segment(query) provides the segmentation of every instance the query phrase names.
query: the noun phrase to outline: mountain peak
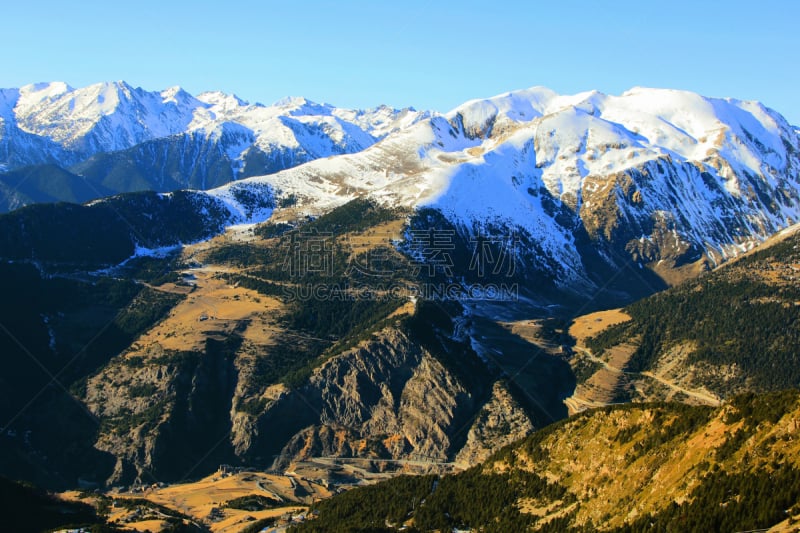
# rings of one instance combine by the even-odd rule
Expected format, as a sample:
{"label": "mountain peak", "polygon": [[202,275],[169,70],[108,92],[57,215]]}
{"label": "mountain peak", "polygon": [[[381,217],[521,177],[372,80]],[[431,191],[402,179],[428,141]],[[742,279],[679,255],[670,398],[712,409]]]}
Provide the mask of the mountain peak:
{"label": "mountain peak", "polygon": [[163,90],[160,94],[162,98],[165,103],[170,102],[175,103],[179,103],[177,102],[191,96],[178,85],[176,85]]}
{"label": "mountain peak", "polygon": [[230,94],[219,91],[205,91],[196,96],[197,100],[212,105],[218,105],[230,109],[250,106],[249,102],[240,98],[234,94]]}
{"label": "mountain peak", "polygon": [[20,94],[26,97],[34,97],[39,100],[57,97],[74,90],[71,86],[64,82],[58,81],[53,82],[42,82],[26,85],[20,88]]}
{"label": "mountain peak", "polygon": [[76,89],[70,88],[69,93],[87,93],[96,92],[108,94],[115,93],[119,95],[123,95],[128,98],[137,91],[144,92],[142,89],[135,88],[123,80],[119,80],[110,82],[106,81],[96,83],[83,88]]}
{"label": "mountain peak", "polygon": [[300,96],[289,96],[282,98],[273,103],[273,106],[278,107],[300,107],[308,105],[317,105],[316,103],[309,100],[304,97]]}

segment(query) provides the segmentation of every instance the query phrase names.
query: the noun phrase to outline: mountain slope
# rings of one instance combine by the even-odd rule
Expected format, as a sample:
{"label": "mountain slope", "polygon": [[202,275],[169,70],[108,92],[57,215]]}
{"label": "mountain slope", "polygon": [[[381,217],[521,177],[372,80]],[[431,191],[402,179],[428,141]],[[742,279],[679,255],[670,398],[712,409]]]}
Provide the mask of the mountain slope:
{"label": "mountain slope", "polygon": [[[9,95],[6,115],[22,111],[30,132],[50,131],[41,124],[63,115],[76,120],[69,128],[54,126],[49,138],[65,143],[99,146],[113,137],[104,123],[122,120],[126,113],[136,115],[136,128],[126,123],[119,138],[141,143],[116,152],[96,154],[72,168],[100,190],[203,188],[244,176],[293,166],[288,170],[243,180],[208,192],[228,205],[239,222],[254,221],[235,199],[268,195],[293,207],[286,216],[318,215],[359,196],[370,196],[388,204],[436,211],[467,247],[478,238],[508,242],[529,286],[534,279],[544,280],[551,295],[525,293],[540,308],[565,297],[584,303],[589,296],[603,304],[626,303],[722,263],[800,218],[800,138],[781,116],[755,102],[707,98],[688,92],[637,88],[615,97],[592,92],[563,97],[541,87],[469,102],[442,116],[379,108],[368,112],[345,111],[299,99],[288,99],[266,108],[216,93],[205,93],[195,98],[175,88],[156,95],[134,90],[120,83],[73,90],[57,84],[26,88]],[[151,123],[159,106],[169,109],[163,123]],[[467,265],[456,265],[455,277],[469,277]],[[25,201],[18,195],[8,203]]]}
{"label": "mountain slope", "polygon": [[[119,264],[143,249],[153,249],[171,247],[208,238],[221,231],[236,218],[222,201],[190,191],[178,191],[171,194],[160,195],[152,192],[144,192],[112,197],[85,205],[76,205],[67,203],[31,205],[0,217],[2,232],[0,239],[0,256],[9,261],[31,262],[46,270],[50,265],[57,269],[97,269]],[[261,195],[256,203],[248,205],[249,212],[269,213],[272,207],[269,196]]]}
{"label": "mountain slope", "polygon": [[[94,434],[97,430],[98,419],[89,413],[77,397],[80,380],[104,367],[141,334],[161,319],[180,299],[180,295],[163,293],[127,279],[81,275],[67,276],[45,276],[33,265],[0,263],[0,284],[9,304],[0,307],[0,363],[3,367],[0,417],[3,429],[0,435],[0,471],[13,478],[30,480],[46,486],[75,487],[79,476],[100,480],[114,464],[113,457],[93,449]],[[131,269],[139,277],[154,281],[163,275],[138,266]]]}
{"label": "mountain slope", "polygon": [[405,525],[417,531],[468,530],[499,531],[744,531],[780,525],[787,530],[800,514],[800,465],[797,461],[797,418],[800,414],[797,391],[761,396],[738,397],[730,404],[716,409],[668,404],[629,405],[591,411],[539,431],[496,454],[480,466],[455,475],[398,478],[373,487],[356,489],[315,505],[320,517],[297,527],[298,531],[351,531],[355,529],[394,531]]}
{"label": "mountain slope", "polygon": [[[181,265],[163,267],[168,275],[147,283],[159,294],[185,296],[159,323],[150,325],[136,340],[89,375],[75,377],[82,402],[99,424],[95,432],[87,431],[97,449],[116,462],[115,468],[92,475],[115,482],[170,480],[208,473],[220,463],[259,465],[285,470],[333,456],[356,461],[373,460],[384,469],[417,461],[451,468],[472,465],[509,441],[567,415],[563,401],[576,386],[568,365],[581,356],[552,355],[492,322],[469,304],[436,300],[410,305],[408,288],[431,280],[415,279],[414,258],[390,247],[404,233],[406,210],[393,211],[359,199],[295,228],[267,223],[244,235],[240,230],[185,248]],[[713,292],[692,290],[695,285],[709,286],[715,280],[767,274],[781,280],[795,266],[796,241],[788,238],[666,294],[709,296]],[[329,236],[330,271],[294,274],[286,267],[292,250],[303,250],[321,236]],[[757,366],[741,365],[737,390],[765,390],[762,381],[785,379],[791,373],[767,359]],[[698,331],[729,331],[717,325],[719,300],[709,299],[702,318],[686,321]],[[770,328],[747,333],[749,346],[785,344],[791,356],[792,339],[774,340]],[[46,350],[48,325],[34,311],[21,323],[37,324],[38,342]],[[52,270],[62,256],[40,257],[37,267]],[[778,289],[768,300],[757,299],[749,305],[771,305],[784,294]],[[142,275],[118,268],[103,274],[113,278]],[[135,224],[165,215],[141,210]],[[666,312],[680,321],[691,309],[687,307]],[[4,217],[10,219],[47,206],[32,206]],[[383,273],[376,277],[351,266],[366,265]],[[740,351],[739,356],[758,361],[758,351]],[[166,240],[171,223],[168,217],[158,236]],[[769,268],[749,264],[763,255]],[[166,200],[143,196],[144,206]],[[778,331],[792,332],[783,326],[792,322],[777,320]],[[366,291],[385,297],[357,298]],[[719,346],[729,346],[727,338],[716,336]],[[389,287],[406,288],[392,297]],[[191,212],[192,196],[182,201]],[[98,209],[107,202],[99,202],[85,210]],[[778,309],[795,312],[778,301]]]}
{"label": "mountain slope", "polygon": [[[16,301],[28,290],[31,309],[7,306],[3,364],[9,380],[2,422],[15,436],[0,441],[10,459],[0,468],[48,485],[69,486],[78,477],[102,483],[169,481],[206,475],[223,463],[287,470],[333,455],[376,462],[389,472],[438,462],[443,469],[473,464],[504,444],[566,414],[560,399],[569,390],[570,374],[565,362],[546,356],[517,376],[530,386],[525,392],[504,377],[502,366],[485,366],[463,326],[464,309],[457,302],[414,302],[415,265],[391,244],[402,235],[407,211],[386,209],[366,200],[355,201],[296,228],[266,224],[249,233],[241,229],[181,249],[173,247],[152,258],[143,249],[201,237],[206,228],[193,208],[198,204],[210,214],[230,215],[224,204],[199,193],[140,193],[84,205],[29,206],[0,218],[8,237],[2,244],[10,293]],[[316,235],[331,236],[331,271],[298,274],[287,268],[287,253],[313,244]],[[125,292],[114,310],[103,307],[92,292],[61,299],[61,283],[111,292],[142,290],[141,300]],[[47,382],[47,372],[38,372],[33,360],[45,361],[61,383],[15,418],[15,410]],[[531,346],[509,341],[507,353],[523,362]],[[73,446],[60,451],[58,434],[68,434]],[[95,329],[116,314],[114,323],[98,336]],[[65,342],[80,353],[54,352]],[[13,339],[30,348],[31,361]],[[138,256],[113,266],[136,249]],[[85,351],[92,361],[81,365]],[[327,291],[312,298],[308,291]]]}
{"label": "mountain slope", "polygon": [[82,177],[67,171],[55,165],[34,165],[7,172],[0,174],[0,212],[12,211],[25,205],[36,203],[64,202],[81,203],[87,202],[100,196],[107,196],[111,194],[111,190],[99,185],[94,184]]}
{"label": "mountain slope", "polygon": [[630,372],[629,394],[649,396],[642,381],[632,378],[637,373],[651,373],[686,389],[709,391],[721,399],[745,391],[771,391],[800,386],[799,362],[800,346],[800,292],[797,288],[797,272],[800,267],[800,228],[794,226],[759,248],[739,259],[682,285],[635,303],[624,310],[631,319],[612,326],[585,342],[597,357],[607,358],[625,346],[627,356],[617,365]]}

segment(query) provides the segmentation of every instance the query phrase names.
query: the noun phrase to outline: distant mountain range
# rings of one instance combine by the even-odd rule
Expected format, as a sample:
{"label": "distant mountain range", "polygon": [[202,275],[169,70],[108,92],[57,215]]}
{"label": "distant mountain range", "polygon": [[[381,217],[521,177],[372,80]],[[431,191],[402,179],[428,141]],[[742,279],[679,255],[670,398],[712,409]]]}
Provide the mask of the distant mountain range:
{"label": "distant mountain range", "polygon": [[364,111],[342,109],[297,98],[288,98],[269,106],[250,104],[231,95],[208,92],[194,97],[177,86],[157,93],[134,88],[124,82],[101,83],[77,89],[58,81],[0,90],[0,170],[18,172],[0,176],[0,210],[10,210],[29,203],[60,200],[81,202],[115,193],[148,190],[166,192],[183,188],[207,189],[244,177],[271,173],[321,157],[360,151],[397,129],[414,123],[427,115],[410,109],[396,110],[385,107]]}

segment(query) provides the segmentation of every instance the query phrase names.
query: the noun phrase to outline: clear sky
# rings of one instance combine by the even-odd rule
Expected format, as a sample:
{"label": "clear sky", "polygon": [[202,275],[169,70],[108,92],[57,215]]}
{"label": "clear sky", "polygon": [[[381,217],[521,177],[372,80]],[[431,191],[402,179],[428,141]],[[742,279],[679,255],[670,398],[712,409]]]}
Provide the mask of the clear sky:
{"label": "clear sky", "polygon": [[231,92],[251,102],[271,103],[284,96],[300,96],[345,107],[370,107],[380,104],[446,111],[467,100],[539,84],[565,94],[594,89],[616,95],[633,86],[682,88],[708,95],[760,100],[800,126],[800,105],[796,96],[800,81],[800,2],[793,0],[724,1],[682,0],[663,2],[617,0],[613,2],[565,0],[489,1],[458,0],[350,1],[141,1],[32,1],[6,3],[0,11],[5,52],[0,70],[0,87],[14,87],[38,81],[65,81],[75,87],[102,81],[123,80],[152,91],[179,84],[193,94],[208,90]]}

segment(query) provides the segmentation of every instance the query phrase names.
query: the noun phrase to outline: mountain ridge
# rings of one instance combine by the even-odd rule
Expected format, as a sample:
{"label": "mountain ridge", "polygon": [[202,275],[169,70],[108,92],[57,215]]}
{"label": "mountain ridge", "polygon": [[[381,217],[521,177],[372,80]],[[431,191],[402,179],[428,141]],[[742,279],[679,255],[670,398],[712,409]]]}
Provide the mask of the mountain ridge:
{"label": "mountain ridge", "polygon": [[[396,110],[383,106],[370,110],[348,110],[299,98],[281,100],[274,105],[250,104],[234,95],[206,92],[194,97],[178,86],[151,92],[120,81],[99,83],[76,89],[62,82],[33,84],[0,92],[0,170],[12,171],[23,166],[53,163],[77,174],[84,174],[96,183],[117,193],[151,189],[164,193],[181,188],[210,188],[242,177],[269,173],[321,157],[362,150],[393,131],[426,115],[409,108]],[[138,170],[139,181],[120,180],[119,175]],[[148,152],[167,151],[159,162]],[[191,144],[205,145],[202,153]],[[8,202],[11,208],[19,203]]]}

